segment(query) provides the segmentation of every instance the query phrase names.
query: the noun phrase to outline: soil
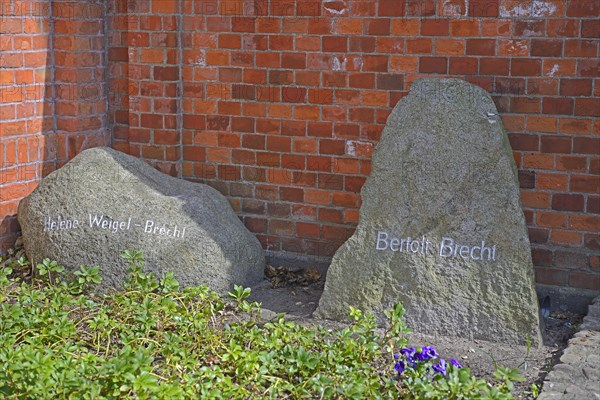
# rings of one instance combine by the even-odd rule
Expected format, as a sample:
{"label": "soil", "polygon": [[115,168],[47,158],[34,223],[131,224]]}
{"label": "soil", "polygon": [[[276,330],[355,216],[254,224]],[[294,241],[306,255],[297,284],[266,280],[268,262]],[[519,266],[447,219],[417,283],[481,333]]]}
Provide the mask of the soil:
{"label": "soil", "polygon": [[[542,331],[544,343],[540,348],[532,348],[528,350],[525,346],[507,345],[479,340],[470,340],[462,338],[424,335],[415,333],[408,336],[412,346],[433,345],[445,359],[456,358],[465,367],[470,368],[475,376],[491,379],[496,365],[519,369],[526,380],[515,385],[515,399],[533,399],[530,390],[532,383],[541,388],[545,376],[558,361],[568,341],[577,331],[584,316],[575,314],[563,313],[561,314],[550,314],[543,322]],[[284,313],[288,319],[304,325],[318,324],[332,329],[344,327],[343,323],[312,318],[312,314],[317,307],[324,285],[323,280],[306,286],[291,285],[286,287],[273,288],[270,282],[266,280],[252,288],[251,300],[261,302],[263,309],[277,314]]]}

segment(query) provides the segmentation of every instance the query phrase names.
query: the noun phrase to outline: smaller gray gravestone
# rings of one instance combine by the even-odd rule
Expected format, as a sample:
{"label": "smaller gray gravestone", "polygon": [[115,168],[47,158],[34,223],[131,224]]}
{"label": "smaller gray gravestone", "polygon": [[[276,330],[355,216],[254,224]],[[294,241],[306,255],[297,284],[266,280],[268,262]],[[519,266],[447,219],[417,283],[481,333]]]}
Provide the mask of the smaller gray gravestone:
{"label": "smaller gray gravestone", "polygon": [[224,293],[235,284],[248,286],[263,279],[265,263],[264,252],[258,240],[244,226],[235,214],[225,197],[209,186],[182,180],[161,173],[141,160],[108,148],[95,148],[84,151],[63,167],[46,177],[31,194],[22,200],[19,206],[18,218],[21,225],[26,253],[35,263],[47,258],[58,261],[71,273],[82,265],[99,266],[103,280],[101,289],[122,287],[127,265],[118,255],[126,249],[141,250],[146,261],[146,272],[153,272],[158,278],[171,271],[183,286],[206,284],[213,290]]}
{"label": "smaller gray gravestone", "polygon": [[401,100],[391,114],[372,158],[372,171],[363,188],[359,223],[355,233],[336,253],[327,274],[324,292],[315,315],[322,318],[344,319],[350,306],[373,312],[379,316],[397,302],[404,303],[408,325],[420,332],[525,344],[528,337],[535,345],[540,343],[538,307],[528,233],[521,207],[516,167],[508,139],[492,99],[486,91],[463,81],[451,79],[422,79],[414,82],[409,95]]}

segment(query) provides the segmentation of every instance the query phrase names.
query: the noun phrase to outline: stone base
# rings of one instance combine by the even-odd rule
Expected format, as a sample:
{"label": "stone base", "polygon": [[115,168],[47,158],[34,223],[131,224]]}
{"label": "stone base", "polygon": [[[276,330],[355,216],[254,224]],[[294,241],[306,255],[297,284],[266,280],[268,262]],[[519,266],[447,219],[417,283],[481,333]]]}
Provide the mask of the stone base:
{"label": "stone base", "polygon": [[331,257],[325,257],[313,256],[297,253],[281,251],[280,252],[266,251],[267,263],[274,266],[282,266],[291,269],[308,268],[315,267],[324,278],[331,262]]}
{"label": "stone base", "polygon": [[586,314],[588,310],[588,307],[596,297],[600,295],[600,292],[591,290],[562,287],[537,284],[536,289],[539,299],[543,300],[546,296],[550,296],[550,312],[571,312],[579,314]]}

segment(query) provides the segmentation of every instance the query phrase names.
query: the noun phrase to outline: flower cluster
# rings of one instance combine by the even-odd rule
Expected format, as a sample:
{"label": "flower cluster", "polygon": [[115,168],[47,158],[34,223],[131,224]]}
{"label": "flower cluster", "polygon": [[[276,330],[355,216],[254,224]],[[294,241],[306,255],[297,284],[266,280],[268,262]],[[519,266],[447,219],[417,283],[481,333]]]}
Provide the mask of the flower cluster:
{"label": "flower cluster", "polygon": [[[418,350],[414,347],[401,349],[399,354],[395,354],[394,357],[396,361],[394,367],[395,371],[400,375],[407,369],[414,369],[419,365],[425,363],[432,363],[439,358],[437,365],[431,365],[431,367],[435,373],[446,377],[448,365],[444,359],[440,358],[436,350],[433,346],[425,346]],[[449,364],[462,369],[462,365],[455,359],[451,359]],[[426,370],[430,370],[428,366]]]}

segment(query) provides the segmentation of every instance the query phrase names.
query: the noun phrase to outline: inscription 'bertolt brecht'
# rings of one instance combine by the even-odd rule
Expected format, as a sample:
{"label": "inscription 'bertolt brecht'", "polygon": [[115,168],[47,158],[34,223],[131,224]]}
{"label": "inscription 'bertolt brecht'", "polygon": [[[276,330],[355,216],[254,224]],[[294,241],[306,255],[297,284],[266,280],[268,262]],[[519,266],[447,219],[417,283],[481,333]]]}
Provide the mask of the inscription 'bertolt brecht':
{"label": "inscription 'bertolt brecht'", "polygon": [[[483,260],[496,261],[496,245],[490,245],[483,241],[479,244],[470,246],[458,243],[453,239],[448,237],[442,237],[437,253],[440,257],[447,258],[459,258],[477,260]],[[410,237],[404,238],[391,237],[387,232],[382,231],[378,231],[376,243],[376,250],[380,251],[389,250],[396,252],[430,255],[435,254],[430,247],[433,243],[423,236],[421,239],[414,239]]]}

